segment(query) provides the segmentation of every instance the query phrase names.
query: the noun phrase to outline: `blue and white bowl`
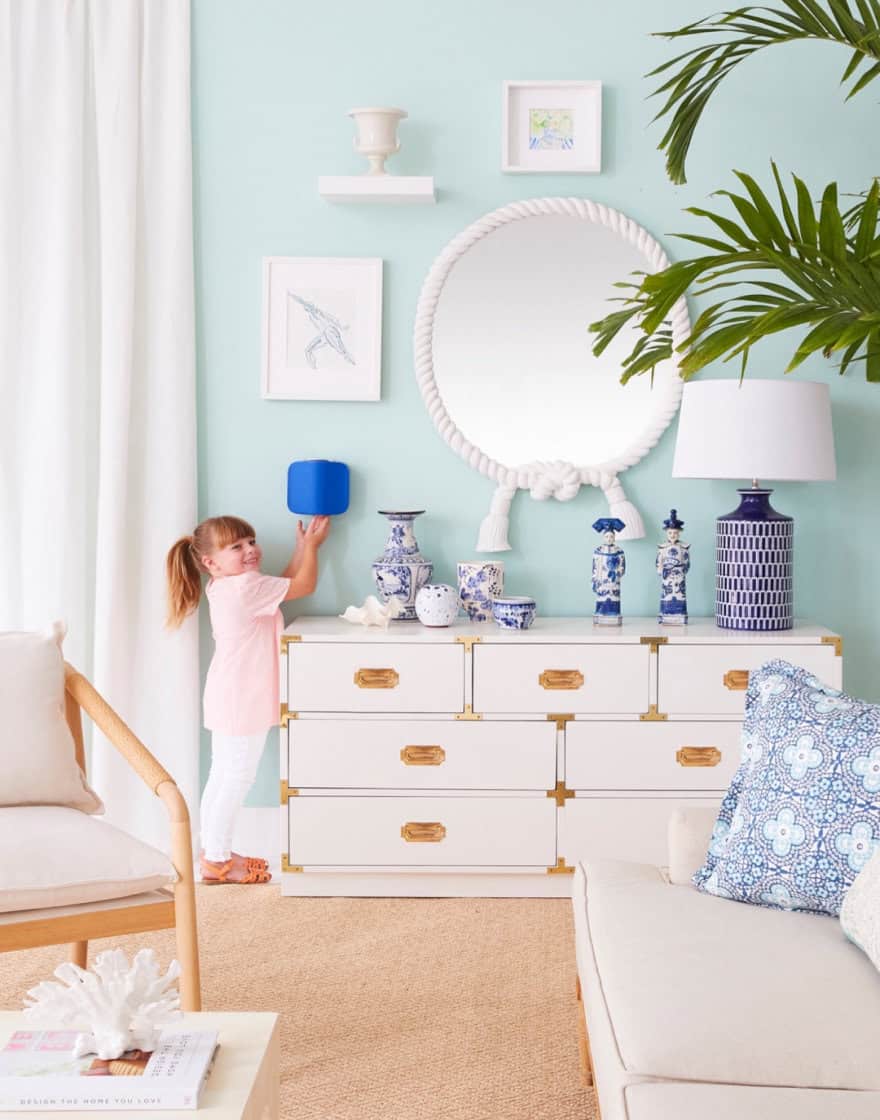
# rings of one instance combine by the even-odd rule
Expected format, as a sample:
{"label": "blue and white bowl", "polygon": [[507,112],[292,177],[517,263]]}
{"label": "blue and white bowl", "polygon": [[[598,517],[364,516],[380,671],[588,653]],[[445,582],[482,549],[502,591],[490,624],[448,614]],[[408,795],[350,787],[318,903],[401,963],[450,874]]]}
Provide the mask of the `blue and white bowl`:
{"label": "blue and white bowl", "polygon": [[497,597],[493,599],[492,612],[495,621],[502,629],[511,629],[524,630],[530,627],[536,615],[536,600],[530,597],[510,596],[508,597]]}
{"label": "blue and white bowl", "polygon": [[441,584],[425,584],[417,593],[415,600],[415,611],[419,620],[423,625],[431,627],[445,627],[450,625],[458,615],[459,601],[457,590],[449,585]]}

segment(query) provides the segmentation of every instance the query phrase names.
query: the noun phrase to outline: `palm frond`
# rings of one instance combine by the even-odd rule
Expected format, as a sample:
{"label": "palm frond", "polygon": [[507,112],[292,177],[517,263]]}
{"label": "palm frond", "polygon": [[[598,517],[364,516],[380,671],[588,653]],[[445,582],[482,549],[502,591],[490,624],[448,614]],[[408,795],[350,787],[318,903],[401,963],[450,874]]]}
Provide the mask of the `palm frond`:
{"label": "palm frond", "polygon": [[[702,255],[677,262],[661,271],[621,283],[620,307],[589,327],[596,336],[592,351],[598,356],[621,331],[637,328],[636,341],[622,365],[621,381],[653,371],[659,362],[678,356],[681,376],[691,378],[713,361],[741,358],[743,371],[752,347],[769,335],[794,328],[807,328],[785,371],[794,370],[813,353],[841,354],[840,372],[864,361],[867,380],[880,381],[880,182],[876,181],[858,204],[842,214],[835,182],[827,185],[817,206],[806,183],[793,176],[793,190],[787,191],[775,165],[772,170],[779,201],[771,200],[751,176],[735,172],[746,193],[718,192],[731,205],[732,216],[694,207],[689,212],[714,226],[712,237],[688,233],[675,235],[708,251]],[[695,296],[721,296],[703,310],[674,356],[668,316],[675,303],[692,289]]]}
{"label": "palm frond", "polygon": [[[851,98],[880,76],[880,0],[825,0],[828,11],[816,0],[779,0],[780,8],[749,6],[720,13],[672,31],[658,32],[657,36],[671,40],[709,35],[710,43],[704,41],[656,68],[648,76],[665,76],[652,96],[667,95],[655,119],[669,118],[669,123],[658,147],[666,153],[667,174],[674,183],[686,182],[685,163],[695,131],[707,104],[720,84],[739,64],[767,47],[800,40],[819,40],[843,44],[851,53],[841,81],[851,83],[847,96]],[[867,69],[861,69],[863,63],[870,63]]]}

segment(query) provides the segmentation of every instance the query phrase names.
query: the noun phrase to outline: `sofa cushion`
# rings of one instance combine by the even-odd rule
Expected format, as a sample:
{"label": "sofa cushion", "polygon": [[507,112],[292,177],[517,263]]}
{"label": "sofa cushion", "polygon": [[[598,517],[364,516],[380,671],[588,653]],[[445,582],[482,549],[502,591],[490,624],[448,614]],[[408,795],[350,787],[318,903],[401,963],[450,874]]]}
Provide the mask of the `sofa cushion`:
{"label": "sofa cushion", "polygon": [[684,886],[670,885],[656,869],[610,862],[586,865],[586,898],[576,919],[590,945],[578,947],[579,960],[593,954],[601,983],[601,993],[623,1069],[630,1075],[713,1083],[880,1091],[880,977],[864,955],[846,939],[838,922],[830,917],[735,905]]}
{"label": "sofa cushion", "polygon": [[857,877],[844,898],[840,916],[841,925],[847,937],[865,952],[876,968],[880,971],[880,850],[874,855]]}
{"label": "sofa cushion", "polygon": [[64,664],[60,647],[61,627],[54,634],[0,633],[0,802],[0,806],[54,804],[90,812],[103,812],[103,804],[87,783],[76,761],[73,739],[65,719]]}
{"label": "sofa cushion", "polygon": [[628,1120],[768,1120],[875,1120],[880,1114],[880,1094],[870,1092],[824,1091],[802,1089],[768,1088],[757,1086],[670,1084],[645,1083],[627,1086],[625,1093]]}
{"label": "sofa cushion", "polygon": [[838,914],[845,893],[880,842],[880,706],[859,701],[825,685],[803,669],[775,659],[750,674],[742,734],[743,759],[723,801],[705,863],[693,879],[697,886],[710,894],[765,906]]}
{"label": "sofa cushion", "polygon": [[174,867],[166,855],[104,822],[78,810],[59,806],[0,807],[0,913],[76,904],[123,897],[166,886],[178,879]]}

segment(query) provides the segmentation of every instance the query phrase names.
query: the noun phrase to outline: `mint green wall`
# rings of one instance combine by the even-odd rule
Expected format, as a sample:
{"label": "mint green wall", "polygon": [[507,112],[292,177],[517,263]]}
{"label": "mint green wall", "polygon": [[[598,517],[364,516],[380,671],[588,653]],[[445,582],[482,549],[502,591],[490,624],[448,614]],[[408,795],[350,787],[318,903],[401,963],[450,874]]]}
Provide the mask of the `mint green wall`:
{"label": "mint green wall", "polygon": [[[426,508],[416,531],[438,579],[453,581],[455,560],[473,557],[477,526],[487,510],[493,484],[468,468],[437,435],[421,402],[413,371],[411,337],[418,292],[431,262],[451,237],[483,213],[522,197],[580,195],[620,209],[650,230],[675,258],[686,251],[669,233],[697,227],[682,207],[706,204],[711,191],[732,185],[731,167],[748,170],[767,183],[770,159],[806,177],[814,190],[836,177],[844,190],[860,190],[880,168],[880,111],[870,90],[846,106],[837,85],[847,54],[828,44],[795,44],[749,61],[718,95],[696,137],[686,187],[673,187],[665,178],[645,73],[673,53],[649,33],[709,15],[723,5],[712,0],[553,0],[446,0],[442,2],[327,0],[313,5],[285,0],[193,0],[193,120],[197,275],[200,511],[203,516],[230,511],[254,521],[265,548],[267,572],[283,568],[293,539],[293,522],[285,507],[285,468],[294,457],[344,459],[352,469],[352,503],[324,548],[320,586],[306,613],[335,613],[371,591],[369,564],[385,540],[378,508]],[[876,487],[880,392],[854,373],[842,380],[819,358],[799,376],[832,380],[839,482],[779,485],[775,504],[796,518],[796,611],[845,635],[847,686],[880,700],[876,675],[880,598],[875,559],[880,521]],[[265,402],[259,395],[261,260],[265,255],[376,256],[385,259],[382,403]],[[503,175],[500,170],[500,83],[505,79],[586,78],[604,83],[603,172],[597,175]],[[544,615],[585,615],[591,611],[587,572],[594,541],[588,524],[606,509],[600,492],[586,488],[571,503],[537,503],[520,493],[511,520],[512,552],[504,555],[509,591],[533,593]],[[439,195],[436,207],[331,206],[317,196],[318,175],[359,173],[363,161],[352,152],[349,107],[394,104],[409,110],[393,172],[434,175]],[[688,583],[691,614],[711,614],[714,517],[736,504],[731,484],[670,479],[674,424],[651,455],[622,477],[652,531],[673,504],[685,519],[694,561]],[[656,608],[655,534],[627,545],[624,612],[649,615]],[[779,376],[792,344],[791,337],[766,342],[752,357],[754,375]],[[277,752],[269,749],[249,803],[276,804]]]}

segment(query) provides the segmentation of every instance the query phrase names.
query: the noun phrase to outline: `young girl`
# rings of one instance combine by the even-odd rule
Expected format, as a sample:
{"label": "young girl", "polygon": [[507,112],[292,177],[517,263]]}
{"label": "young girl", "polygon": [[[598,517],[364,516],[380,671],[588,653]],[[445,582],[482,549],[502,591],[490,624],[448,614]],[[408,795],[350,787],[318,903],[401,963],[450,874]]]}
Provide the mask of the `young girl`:
{"label": "young girl", "polygon": [[297,525],[296,547],[281,577],[263,575],[259,570],[262,554],[250,524],[233,516],[209,518],[198,526],[192,536],[181,538],[170,549],[167,559],[169,626],[176,627],[197,608],[201,594],[201,575],[209,574],[206,590],[216,649],[208,671],[204,695],[204,724],[212,733],[212,762],[200,809],[202,842],[201,869],[203,882],[265,883],[271,878],[266,861],[240,855],[230,847],[236,817],[253,782],[269,728],[279,723],[279,650],[283,621],[279,603],[313,593],[318,579],[318,549],[329,533],[329,517],[316,516],[305,529],[301,521]]}

